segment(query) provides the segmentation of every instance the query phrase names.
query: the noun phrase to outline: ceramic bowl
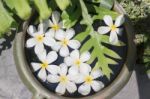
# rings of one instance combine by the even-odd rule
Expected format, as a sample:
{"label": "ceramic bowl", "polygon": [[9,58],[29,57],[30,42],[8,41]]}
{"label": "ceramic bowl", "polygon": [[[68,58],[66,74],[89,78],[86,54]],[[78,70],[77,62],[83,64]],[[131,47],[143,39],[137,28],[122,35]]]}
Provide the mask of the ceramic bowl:
{"label": "ceramic bowl", "polygon": [[[15,40],[14,45],[14,57],[19,75],[23,82],[33,94],[33,99],[72,99],[68,97],[66,97],[60,96],[52,92],[51,92],[41,85],[41,84],[35,77],[32,72],[26,59],[25,50],[25,41],[26,31],[28,27],[30,20],[23,24],[22,32],[18,33]],[[115,79],[116,80],[113,80],[111,84],[110,84],[102,90],[93,95],[89,96],[87,96],[86,99],[107,99],[111,98],[121,90],[125,85],[128,81],[131,75],[136,58],[136,48],[134,42],[134,34],[133,29],[131,24],[132,24],[130,20],[126,18],[125,27],[125,28],[127,35],[127,55],[126,60],[120,72]],[[126,14],[126,13],[122,7],[116,2],[114,6],[113,10],[121,14]],[[82,98],[78,98],[81,99],[85,99],[86,98],[85,97]]]}

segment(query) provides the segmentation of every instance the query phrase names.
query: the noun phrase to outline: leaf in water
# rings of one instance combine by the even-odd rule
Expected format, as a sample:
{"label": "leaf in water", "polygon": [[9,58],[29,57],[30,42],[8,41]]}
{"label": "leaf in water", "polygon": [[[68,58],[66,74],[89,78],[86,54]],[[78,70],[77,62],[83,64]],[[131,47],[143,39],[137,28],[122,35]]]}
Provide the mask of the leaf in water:
{"label": "leaf in water", "polygon": [[80,7],[76,5],[72,5],[71,7],[66,10],[64,10],[61,16],[64,24],[64,27],[69,28],[70,28],[76,24],[81,15],[81,11]]}
{"label": "leaf in water", "polygon": [[71,3],[71,1],[69,0],[55,0],[57,4],[61,10],[65,10]]}
{"label": "leaf in water", "polygon": [[[103,43],[110,44],[111,43],[111,45],[116,46],[125,46],[126,44],[124,42],[120,41],[119,42],[114,44],[110,42],[109,39],[110,37],[106,35],[101,35],[100,38],[103,39]],[[100,35],[100,34],[99,33],[99,35]]]}
{"label": "leaf in water", "polygon": [[111,19],[116,19],[116,16],[117,18],[119,14],[116,12],[110,10],[103,7],[100,7],[94,6],[95,10],[98,15],[94,15],[93,18],[93,20],[100,19],[104,19],[102,18],[106,15],[109,15],[113,18]]}
{"label": "leaf in water", "polygon": [[101,0],[88,0],[91,1],[94,3],[100,3]]}
{"label": "leaf in water", "polygon": [[[96,32],[95,32],[91,34],[92,30],[89,26],[85,31],[86,32],[83,32],[79,34],[75,37],[75,39],[80,41],[80,42],[84,41],[87,36],[91,36],[90,37],[83,45],[80,50],[81,53],[85,51],[90,50],[92,48],[94,49],[91,52],[91,57],[89,61],[88,62],[89,64],[94,63],[92,62],[96,59],[98,60],[95,65],[93,69],[100,69],[98,68],[102,69],[103,74],[107,76],[109,78],[110,78],[110,74],[112,74],[113,73],[111,69],[109,68],[109,64],[115,65],[118,64],[116,61],[106,56],[109,56],[116,59],[121,59],[121,57],[114,51],[108,48],[101,43],[108,43],[109,45],[113,45],[109,43],[109,36],[105,35],[101,35]],[[120,43],[118,44],[116,45],[118,46],[124,46],[124,44]]]}
{"label": "leaf in water", "polygon": [[89,13],[88,12],[88,8],[87,10],[86,5],[83,0],[78,0],[80,1],[80,5],[82,12],[82,14],[83,20],[79,23],[84,24],[90,26],[93,24],[93,21]]}
{"label": "leaf in water", "polygon": [[114,0],[100,0],[100,6],[103,7],[108,8],[106,9],[111,9],[112,8],[114,4]]}

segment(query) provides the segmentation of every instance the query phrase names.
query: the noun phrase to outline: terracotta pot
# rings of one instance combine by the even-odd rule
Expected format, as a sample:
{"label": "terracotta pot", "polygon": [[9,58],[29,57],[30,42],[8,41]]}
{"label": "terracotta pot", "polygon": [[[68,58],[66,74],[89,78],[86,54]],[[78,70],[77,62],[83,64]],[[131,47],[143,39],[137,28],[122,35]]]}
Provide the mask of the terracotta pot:
{"label": "terracotta pot", "polygon": [[[69,99],[71,99],[66,97],[60,96],[59,96],[49,91],[41,85],[37,79],[36,79],[32,73],[32,72],[29,67],[27,61],[25,57],[24,44],[25,40],[26,30],[28,26],[28,22],[25,22],[23,26],[23,32],[17,34],[14,44],[14,57],[19,75],[21,78],[23,82],[33,94],[33,99]],[[128,19],[127,21],[126,19],[125,28],[127,32],[127,40],[128,44],[127,57],[126,61],[120,73],[112,83],[101,91],[91,96],[87,96],[86,99],[107,99],[111,98],[120,91],[123,87],[128,81],[131,75],[133,67],[135,62],[136,57],[136,48],[134,42],[133,43],[134,38],[134,34],[132,28],[131,23]],[[122,14],[126,14],[123,8],[116,2],[114,8],[114,10]],[[85,99],[84,97],[83,99]]]}

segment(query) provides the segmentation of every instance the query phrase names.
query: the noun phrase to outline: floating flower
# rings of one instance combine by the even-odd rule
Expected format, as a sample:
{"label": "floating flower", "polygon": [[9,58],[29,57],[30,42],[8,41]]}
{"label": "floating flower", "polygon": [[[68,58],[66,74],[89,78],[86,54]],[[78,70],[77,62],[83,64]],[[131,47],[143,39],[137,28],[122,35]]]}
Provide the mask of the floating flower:
{"label": "floating flower", "polygon": [[52,18],[51,16],[52,20],[45,21],[45,25],[46,23],[50,28],[50,29],[48,33],[46,33],[47,36],[51,36],[54,37],[55,33],[60,32],[61,32],[63,28],[64,28],[63,23],[64,22],[60,21],[60,13],[56,11],[55,10],[52,14]]}
{"label": "floating flower", "polygon": [[57,86],[55,91],[57,91],[55,92],[61,95],[65,94],[66,90],[70,93],[74,93],[77,89],[77,87],[75,83],[73,82],[72,81],[72,76],[68,74],[67,75],[68,68],[65,64],[61,64],[60,67],[61,68],[59,74],[58,75],[54,74],[49,74],[47,78],[48,82],[53,83],[59,83],[58,86]]}
{"label": "floating flower", "polygon": [[90,53],[89,52],[85,52],[80,55],[79,50],[75,50],[71,52],[70,55],[71,56],[69,56],[64,59],[65,63],[69,66],[71,66],[69,70],[69,73],[73,75],[77,75],[79,73],[85,73],[86,75],[86,73],[91,71],[91,68],[89,64],[85,63],[86,62],[90,59]]}
{"label": "floating flower", "polygon": [[59,41],[53,46],[52,47],[53,50],[58,51],[59,51],[60,55],[60,56],[65,57],[69,55],[69,48],[68,47],[72,48],[73,49],[78,49],[80,46],[80,42],[76,40],[71,40],[74,35],[75,35],[75,31],[72,29],[68,29],[68,31],[67,29],[65,33],[62,29],[60,32],[56,33],[55,38],[55,39]]}
{"label": "floating flower", "polygon": [[120,29],[121,24],[122,26],[125,20],[124,16],[122,15],[118,16],[114,24],[113,21],[111,17],[112,16],[106,15],[104,17],[104,21],[106,25],[109,25],[107,26],[102,26],[98,28],[98,32],[101,34],[105,34],[109,32],[110,32],[110,36],[109,41],[114,44],[116,44],[118,42],[118,38],[117,34],[120,35],[121,35],[122,29],[121,27]]}
{"label": "floating flower", "polygon": [[50,64],[52,63],[56,60],[58,56],[56,52],[54,51],[49,52],[46,57],[46,51],[44,51],[38,55],[39,59],[41,62],[42,63],[33,63],[32,61],[31,66],[32,66],[34,71],[36,71],[40,69],[40,71],[38,73],[38,77],[43,81],[45,81],[47,76],[46,70],[53,74],[57,74],[59,72],[60,68],[58,66]]}
{"label": "floating flower", "polygon": [[26,47],[29,48],[34,47],[35,46],[34,50],[36,54],[38,54],[44,51],[44,44],[48,46],[53,46],[55,44],[55,40],[52,38],[47,37],[45,36],[45,32],[47,28],[46,28],[45,24],[41,23],[40,25],[39,23],[38,30],[37,32],[35,28],[35,27],[31,25],[30,27],[29,25],[28,31],[27,29],[28,34],[32,37],[28,39],[26,43]]}
{"label": "floating flower", "polygon": [[87,95],[91,92],[91,88],[96,92],[97,92],[103,88],[104,86],[104,85],[101,81],[95,80],[98,78],[102,76],[102,74],[100,70],[95,70],[90,73],[92,74],[86,73],[88,74],[81,74],[75,77],[74,76],[74,81],[78,84],[84,83],[80,86],[79,85],[78,92],[83,95]]}

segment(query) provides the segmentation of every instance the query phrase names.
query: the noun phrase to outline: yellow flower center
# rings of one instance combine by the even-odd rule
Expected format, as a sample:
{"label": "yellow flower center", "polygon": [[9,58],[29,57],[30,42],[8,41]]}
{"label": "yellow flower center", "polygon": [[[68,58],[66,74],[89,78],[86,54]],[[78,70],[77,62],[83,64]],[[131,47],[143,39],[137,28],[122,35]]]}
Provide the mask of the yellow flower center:
{"label": "yellow flower center", "polygon": [[61,41],[61,42],[63,46],[67,46],[69,42],[69,40],[65,38],[65,39]]}
{"label": "yellow flower center", "polygon": [[74,63],[76,64],[74,65],[77,65],[79,67],[81,63],[81,60],[80,59],[76,59]]}
{"label": "yellow flower center", "polygon": [[60,29],[59,25],[57,24],[53,25],[52,28],[56,31]]}
{"label": "yellow flower center", "polygon": [[39,42],[43,42],[44,38],[44,35],[43,34],[40,34],[36,35],[36,40]]}
{"label": "yellow flower center", "polygon": [[93,78],[92,76],[88,76],[86,77],[85,78],[85,83],[90,84],[92,84]]}
{"label": "yellow flower center", "polygon": [[114,31],[118,28],[114,25],[113,25],[110,27],[112,31]]}
{"label": "yellow flower center", "polygon": [[41,64],[42,69],[44,69],[48,67],[48,62],[46,61]]}
{"label": "yellow flower center", "polygon": [[60,77],[60,82],[63,83],[67,83],[68,81],[68,80],[67,76],[63,75],[61,76]]}

